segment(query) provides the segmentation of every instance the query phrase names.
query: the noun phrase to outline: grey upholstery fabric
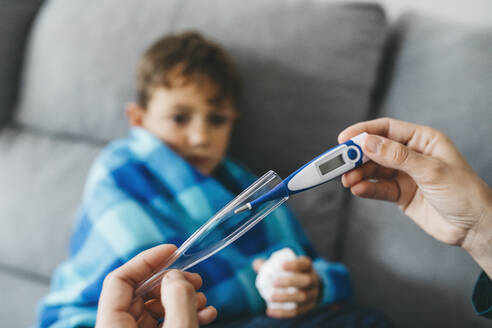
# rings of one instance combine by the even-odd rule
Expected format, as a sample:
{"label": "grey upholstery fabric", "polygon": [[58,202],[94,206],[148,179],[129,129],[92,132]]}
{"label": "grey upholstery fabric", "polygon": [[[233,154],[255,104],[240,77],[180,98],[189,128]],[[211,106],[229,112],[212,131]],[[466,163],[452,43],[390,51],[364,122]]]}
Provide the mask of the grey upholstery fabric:
{"label": "grey upholstery fabric", "polygon": [[66,257],[69,236],[74,219],[76,210],[79,205],[85,178],[91,163],[100,148],[75,141],[60,141],[40,135],[31,134],[6,127],[0,134],[0,153],[2,157],[0,164],[0,195],[2,202],[0,209],[0,217],[3,225],[0,231],[0,264],[5,264],[48,276],[52,273],[53,268]]}
{"label": "grey upholstery fabric", "polygon": [[25,42],[27,38],[34,15],[42,0],[20,0],[16,1],[0,0],[0,99],[0,127],[4,124],[11,115],[16,98]]}
{"label": "grey upholstery fabric", "polygon": [[[234,2],[225,8],[222,0],[207,1],[187,0],[180,11],[172,30],[197,29],[203,31],[226,46],[238,65],[244,81],[245,93],[241,108],[242,112],[231,152],[233,156],[243,159],[247,166],[258,172],[273,168],[280,174],[285,175],[335,143],[338,132],[349,123],[365,118],[367,114],[370,93],[373,88],[386,31],[384,15],[378,6],[333,5],[310,1],[291,0]],[[203,15],[208,11],[215,12],[217,7],[222,9],[215,15]]]}
{"label": "grey upholstery fabric", "polygon": [[[237,63],[244,80],[244,98],[241,106],[242,117],[232,144],[232,156],[244,162],[259,175],[272,168],[284,178],[291,171],[336,143],[337,133],[348,124],[366,118],[370,96],[374,84],[386,31],[385,18],[379,6],[363,5],[336,5],[310,1],[284,0],[236,2],[225,0],[204,1],[190,0],[177,2],[147,1],[108,1],[92,6],[86,2],[53,0],[45,7],[32,41],[24,80],[25,87],[17,119],[24,126],[50,131],[59,131],[106,140],[125,134],[127,129],[123,111],[125,103],[134,99],[134,72],[139,56],[152,41],[165,33],[196,29],[225,46]],[[317,197],[332,200],[319,205],[317,211],[312,211],[314,193],[297,196],[293,203],[324,256],[332,257],[343,190],[335,183],[317,191]],[[111,15],[111,25],[105,20]]]}
{"label": "grey upholstery fabric", "polygon": [[[344,257],[350,269],[357,294],[357,299],[385,310],[395,319],[399,327],[484,327],[490,325],[488,321],[475,315],[470,302],[471,292],[480,270],[470,257],[462,250],[439,243],[428,236],[391,204],[354,199]],[[475,29],[437,21],[431,17],[419,16],[408,16],[401,21],[397,31],[394,72],[388,84],[389,88],[379,115],[392,117],[438,128],[450,136],[475,170],[492,186],[492,175],[490,168],[492,157],[488,143],[492,138],[490,127],[492,120],[492,28]]]}
{"label": "grey upholstery fabric", "polygon": [[1,295],[0,302],[1,304],[0,309],[1,327],[28,327],[33,324],[36,312],[37,303],[40,298],[48,293],[49,285],[23,278],[18,275],[8,274],[0,271],[0,287]]}
{"label": "grey upholstery fabric", "polygon": [[103,1],[54,0],[47,2],[40,12],[37,25],[29,45],[23,77],[23,87],[19,107],[19,121],[30,127],[42,128],[49,131],[64,132],[107,140],[126,134],[127,126],[124,110],[126,103],[133,100],[135,91],[135,70],[140,54],[156,38],[169,31],[179,0],[155,0],[145,1],[131,0],[123,2],[117,0]]}

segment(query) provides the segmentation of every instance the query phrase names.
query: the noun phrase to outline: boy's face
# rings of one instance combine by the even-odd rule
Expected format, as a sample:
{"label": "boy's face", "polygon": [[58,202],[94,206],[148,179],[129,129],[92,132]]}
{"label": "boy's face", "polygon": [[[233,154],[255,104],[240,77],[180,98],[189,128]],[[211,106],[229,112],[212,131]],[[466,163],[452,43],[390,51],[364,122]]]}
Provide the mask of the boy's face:
{"label": "boy's face", "polygon": [[127,115],[132,125],[141,126],[163,141],[187,161],[202,173],[206,175],[212,174],[222,160],[227,149],[230,136],[237,113],[231,100],[226,100],[220,103],[212,102],[216,92],[216,86],[206,78],[199,81],[191,81],[171,88],[159,87],[153,91],[146,110],[135,104],[128,105]]}

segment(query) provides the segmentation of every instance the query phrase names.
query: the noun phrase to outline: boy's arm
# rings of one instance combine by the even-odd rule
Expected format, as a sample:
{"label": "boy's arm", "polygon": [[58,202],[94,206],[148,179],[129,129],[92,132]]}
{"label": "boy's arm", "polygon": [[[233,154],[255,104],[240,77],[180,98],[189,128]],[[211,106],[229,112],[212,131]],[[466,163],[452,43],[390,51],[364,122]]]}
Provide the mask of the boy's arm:
{"label": "boy's arm", "polygon": [[[343,264],[335,262],[329,262],[319,256],[313,247],[302,227],[287,207],[282,206],[276,211],[286,211],[285,215],[280,215],[280,220],[284,222],[277,223],[282,225],[285,232],[290,240],[289,244],[301,246],[301,249],[294,248],[297,254],[303,253],[312,259],[314,269],[318,275],[320,280],[321,286],[319,301],[320,304],[328,304],[349,299],[352,294],[348,270]],[[278,242],[282,243],[286,242],[286,239],[278,240]]]}
{"label": "boy's arm", "polygon": [[319,304],[327,304],[350,299],[352,294],[349,276],[347,269],[343,264],[334,262],[328,262],[320,257],[313,259],[313,266],[319,277],[322,287],[319,300]]}

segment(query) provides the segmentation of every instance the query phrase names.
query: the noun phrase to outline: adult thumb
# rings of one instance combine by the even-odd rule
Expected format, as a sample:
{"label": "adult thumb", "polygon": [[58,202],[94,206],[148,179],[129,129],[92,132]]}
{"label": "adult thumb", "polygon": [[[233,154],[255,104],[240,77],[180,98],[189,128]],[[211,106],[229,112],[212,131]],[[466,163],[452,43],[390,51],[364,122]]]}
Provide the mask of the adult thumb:
{"label": "adult thumb", "polygon": [[164,307],[165,313],[164,328],[173,327],[191,328],[198,327],[197,305],[196,301],[195,290],[192,284],[188,282],[182,272],[175,270],[170,270],[163,278],[161,288],[161,301]]}
{"label": "adult thumb", "polygon": [[419,153],[400,143],[381,136],[373,135],[367,135],[364,141],[362,149],[363,149],[365,155],[373,161],[385,167],[403,171],[408,174],[413,178],[417,178],[418,173],[425,165],[428,160],[424,155]]}

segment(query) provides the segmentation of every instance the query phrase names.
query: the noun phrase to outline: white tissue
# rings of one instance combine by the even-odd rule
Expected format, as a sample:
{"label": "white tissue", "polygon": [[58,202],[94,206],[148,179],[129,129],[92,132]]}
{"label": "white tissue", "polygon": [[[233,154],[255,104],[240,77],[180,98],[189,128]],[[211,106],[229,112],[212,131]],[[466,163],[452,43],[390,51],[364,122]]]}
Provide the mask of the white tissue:
{"label": "white tissue", "polygon": [[260,294],[267,304],[267,307],[273,309],[283,309],[287,310],[297,308],[297,302],[272,302],[271,298],[273,294],[278,292],[294,294],[298,289],[294,287],[282,288],[274,287],[274,283],[277,278],[292,275],[293,273],[283,270],[283,263],[296,259],[295,253],[289,248],[285,248],[273,253],[270,257],[260,268],[256,280],[256,286]]}

